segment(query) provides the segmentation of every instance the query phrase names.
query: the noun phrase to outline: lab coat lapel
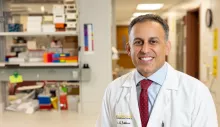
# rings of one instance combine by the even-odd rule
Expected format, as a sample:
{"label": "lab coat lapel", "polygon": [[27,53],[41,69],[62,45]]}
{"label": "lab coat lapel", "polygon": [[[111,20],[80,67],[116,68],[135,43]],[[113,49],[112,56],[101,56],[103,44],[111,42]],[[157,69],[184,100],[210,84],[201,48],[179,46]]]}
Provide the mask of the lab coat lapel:
{"label": "lab coat lapel", "polygon": [[169,93],[171,89],[172,90],[178,90],[178,77],[176,76],[176,72],[170,65],[166,63],[168,65],[168,69],[166,78],[164,83],[161,88],[160,92],[159,92],[156,100],[152,111],[151,114],[147,127],[161,127],[163,122],[164,122],[163,120],[164,114],[170,103],[171,98]]}
{"label": "lab coat lapel", "polygon": [[134,120],[134,124],[138,127],[141,127],[141,123],[139,109],[138,105],[137,96],[136,85],[134,79],[134,71],[133,71],[129,78],[126,81],[123,85],[123,87],[130,87],[130,88],[125,97],[126,100],[129,106],[131,114],[132,114]]}

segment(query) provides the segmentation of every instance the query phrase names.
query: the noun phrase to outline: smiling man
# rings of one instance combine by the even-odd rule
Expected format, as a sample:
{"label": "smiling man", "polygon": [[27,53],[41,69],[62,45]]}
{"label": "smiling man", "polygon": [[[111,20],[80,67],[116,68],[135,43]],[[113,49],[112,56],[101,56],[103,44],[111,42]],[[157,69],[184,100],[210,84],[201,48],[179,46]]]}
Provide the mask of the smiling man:
{"label": "smiling man", "polygon": [[169,33],[169,28],[166,22],[159,16],[151,14],[143,15],[136,18],[129,24],[129,42],[127,45],[127,52],[136,68],[137,69],[111,82],[107,88],[103,100],[101,113],[97,122],[97,127],[218,127],[215,105],[208,89],[205,85],[198,80],[190,76],[176,70],[167,63],[165,61],[165,56],[169,54],[171,45],[168,39]]}

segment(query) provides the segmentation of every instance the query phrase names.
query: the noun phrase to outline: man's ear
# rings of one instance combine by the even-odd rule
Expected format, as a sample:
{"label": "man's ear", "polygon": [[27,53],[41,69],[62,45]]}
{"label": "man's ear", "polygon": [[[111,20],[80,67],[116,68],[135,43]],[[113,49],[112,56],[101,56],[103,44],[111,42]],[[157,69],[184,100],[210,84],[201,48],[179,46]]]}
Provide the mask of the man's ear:
{"label": "man's ear", "polygon": [[126,49],[128,56],[131,56],[130,49],[131,49],[128,41],[126,44]]}
{"label": "man's ear", "polygon": [[166,54],[167,56],[170,52],[171,48],[171,43],[172,42],[168,41],[166,43]]}

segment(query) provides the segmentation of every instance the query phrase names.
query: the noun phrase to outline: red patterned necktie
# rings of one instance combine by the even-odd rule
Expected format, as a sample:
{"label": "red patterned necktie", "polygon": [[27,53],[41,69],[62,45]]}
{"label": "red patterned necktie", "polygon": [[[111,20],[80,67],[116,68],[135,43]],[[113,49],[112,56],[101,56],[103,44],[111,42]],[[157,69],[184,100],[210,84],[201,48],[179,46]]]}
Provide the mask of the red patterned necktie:
{"label": "red patterned necktie", "polygon": [[152,82],[151,80],[144,80],[146,79],[140,81],[141,89],[139,104],[140,116],[141,117],[142,127],[146,127],[149,119],[149,112],[148,107],[149,109],[148,104],[148,90],[149,86],[153,83]]}

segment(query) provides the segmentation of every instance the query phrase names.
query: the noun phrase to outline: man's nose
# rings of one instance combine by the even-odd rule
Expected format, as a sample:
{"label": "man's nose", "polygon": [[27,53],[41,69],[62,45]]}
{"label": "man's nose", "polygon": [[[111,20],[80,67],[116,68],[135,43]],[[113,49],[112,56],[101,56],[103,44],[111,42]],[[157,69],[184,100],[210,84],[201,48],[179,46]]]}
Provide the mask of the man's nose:
{"label": "man's nose", "polygon": [[144,53],[148,53],[149,51],[149,47],[150,49],[148,42],[144,42],[144,45],[143,43],[141,51]]}

